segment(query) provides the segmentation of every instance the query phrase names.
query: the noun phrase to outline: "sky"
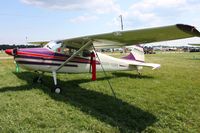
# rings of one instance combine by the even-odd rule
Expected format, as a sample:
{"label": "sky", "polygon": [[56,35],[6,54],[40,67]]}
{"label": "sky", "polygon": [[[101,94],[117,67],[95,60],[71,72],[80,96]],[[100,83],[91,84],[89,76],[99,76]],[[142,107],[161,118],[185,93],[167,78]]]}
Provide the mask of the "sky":
{"label": "sky", "polygon": [[[27,41],[40,41],[49,40],[66,39],[72,37],[111,32],[120,30],[120,15],[123,15],[124,30],[136,29],[169,25],[180,23],[193,25],[198,29],[200,29],[200,19],[199,15],[200,11],[200,1],[198,0],[125,0],[0,0],[0,44],[5,43],[24,43]],[[195,38],[190,41],[196,43],[200,42],[199,38]]]}

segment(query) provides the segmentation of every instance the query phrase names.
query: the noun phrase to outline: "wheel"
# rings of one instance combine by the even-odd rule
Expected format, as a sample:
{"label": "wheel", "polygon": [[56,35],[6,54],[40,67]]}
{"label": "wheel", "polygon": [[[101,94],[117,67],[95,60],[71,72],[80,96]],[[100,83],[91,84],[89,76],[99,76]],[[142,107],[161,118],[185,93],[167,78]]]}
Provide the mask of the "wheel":
{"label": "wheel", "polygon": [[37,83],[41,84],[43,81],[40,77],[36,77],[33,79],[33,83]]}
{"label": "wheel", "polygon": [[61,88],[57,86],[55,86],[52,90],[53,93],[60,94],[61,92]]}

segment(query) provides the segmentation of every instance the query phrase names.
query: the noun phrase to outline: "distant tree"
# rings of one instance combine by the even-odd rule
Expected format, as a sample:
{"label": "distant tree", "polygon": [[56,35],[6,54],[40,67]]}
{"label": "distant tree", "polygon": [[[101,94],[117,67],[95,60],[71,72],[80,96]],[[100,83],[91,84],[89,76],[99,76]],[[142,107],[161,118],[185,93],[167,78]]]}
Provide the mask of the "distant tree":
{"label": "distant tree", "polygon": [[40,46],[32,45],[22,45],[24,44],[20,45],[14,45],[16,44],[10,45],[6,44],[2,44],[1,46],[0,44],[0,50],[3,50],[17,48],[33,48],[38,47]]}

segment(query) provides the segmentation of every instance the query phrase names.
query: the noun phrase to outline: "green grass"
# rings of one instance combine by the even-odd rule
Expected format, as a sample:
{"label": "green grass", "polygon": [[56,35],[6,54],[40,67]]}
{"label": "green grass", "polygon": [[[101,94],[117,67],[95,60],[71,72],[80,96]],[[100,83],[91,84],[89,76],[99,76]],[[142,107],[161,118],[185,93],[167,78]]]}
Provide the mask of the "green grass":
{"label": "green grass", "polygon": [[[200,57],[200,53],[181,53],[177,54],[164,54],[146,55],[147,62],[161,63],[162,67],[158,70],[153,71],[147,68],[144,69],[141,77],[135,72],[130,71],[126,72],[108,72],[108,77],[105,78],[103,73],[97,73],[98,80],[94,82],[90,80],[91,74],[58,74],[59,84],[63,87],[64,91],[59,95],[50,93],[50,89],[53,84],[51,74],[45,74],[44,79],[44,84],[33,84],[32,79],[38,74],[23,70],[19,73],[15,73],[15,67],[12,60],[0,60],[0,117],[0,132],[76,132],[98,132],[102,132],[106,133],[111,132],[194,132],[200,132]],[[106,79],[109,79],[117,96],[116,100],[112,94]]]}
{"label": "green grass", "polygon": [[11,57],[9,55],[4,52],[0,51],[0,57],[9,57],[7,56]]}

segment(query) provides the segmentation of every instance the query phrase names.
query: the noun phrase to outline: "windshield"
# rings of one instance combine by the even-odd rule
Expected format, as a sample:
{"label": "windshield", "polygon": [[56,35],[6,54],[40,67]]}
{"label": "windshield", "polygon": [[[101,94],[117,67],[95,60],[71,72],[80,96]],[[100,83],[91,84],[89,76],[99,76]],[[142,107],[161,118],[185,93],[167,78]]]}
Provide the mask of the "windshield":
{"label": "windshield", "polygon": [[59,43],[61,42],[51,41],[45,45],[45,47],[54,51],[58,51],[56,50],[61,47],[61,43]]}

